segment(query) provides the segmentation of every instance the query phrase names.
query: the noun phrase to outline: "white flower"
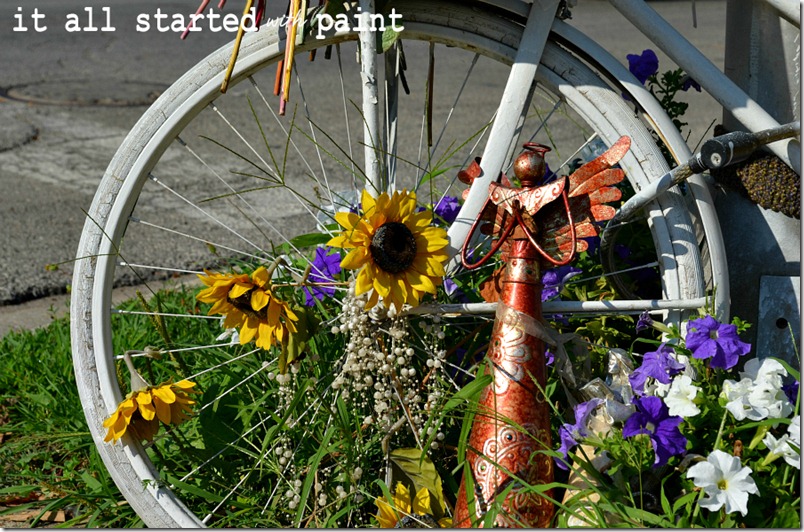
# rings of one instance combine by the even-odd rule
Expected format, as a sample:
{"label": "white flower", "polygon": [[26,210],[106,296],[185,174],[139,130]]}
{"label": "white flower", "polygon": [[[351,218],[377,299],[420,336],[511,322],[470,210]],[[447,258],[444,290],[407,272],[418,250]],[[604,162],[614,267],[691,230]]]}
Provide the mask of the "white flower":
{"label": "white flower", "polygon": [[791,449],[793,455],[784,455],[784,458],[787,463],[799,469],[800,469],[800,447],[801,449],[800,440],[801,436],[800,415],[796,415],[792,420],[791,423],[788,427],[788,433],[790,445],[788,445]]}
{"label": "white flower", "polygon": [[766,412],[761,411],[749,403],[748,397],[753,387],[753,382],[749,379],[743,379],[738,382],[728,379],[724,381],[721,395],[727,402],[725,408],[733,415],[736,420],[741,421],[747,417],[752,420],[760,420],[765,417]]}
{"label": "white flower", "polygon": [[216,341],[223,341],[229,338],[230,342],[230,345],[234,346],[239,345],[239,333],[236,328],[228,328],[216,338]]}
{"label": "white flower", "polygon": [[747,467],[742,467],[739,459],[718,449],[710,454],[705,462],[699,462],[688,469],[687,478],[691,478],[696,486],[702,488],[707,497],[700,501],[701,506],[715,512],[725,505],[725,511],[729,514],[739,510],[743,516],[747,514],[747,502],[749,494],[758,494],[759,490],[750,475],[752,471]]}
{"label": "white flower", "polygon": [[762,440],[769,451],[769,456],[765,459],[764,463],[769,463],[779,456],[782,456],[787,463],[800,470],[800,455],[789,444],[789,435],[784,435],[778,439],[768,432]]}
{"label": "white flower", "polygon": [[757,411],[764,413],[763,418],[777,418],[786,417],[792,412],[793,407],[781,387],[781,381],[777,387],[774,383],[766,381],[755,381],[747,399],[749,404],[753,406]]}
{"label": "white flower", "polygon": [[788,373],[776,359],[767,358],[765,359],[751,359],[746,362],[744,371],[740,373],[741,380],[737,382],[730,380],[725,380],[721,396],[727,400],[726,408],[738,420],[749,419],[755,421],[761,420],[769,417],[774,418],[786,417],[792,412],[793,407],[782,389],[783,379]]}
{"label": "white flower", "polygon": [[787,376],[787,371],[777,360],[770,358],[759,359],[755,358],[749,360],[745,363],[744,370],[740,374],[742,378],[748,378],[756,382],[771,380],[778,382],[778,386],[781,387],[783,377]]}
{"label": "white flower", "polygon": [[800,415],[796,415],[791,421],[790,425],[788,427],[788,433],[792,442],[800,449],[800,438],[801,434],[800,419]]}
{"label": "white flower", "polygon": [[670,416],[680,416],[686,419],[694,416],[700,413],[700,408],[693,402],[701,388],[692,385],[692,379],[686,375],[679,375],[674,378],[670,386],[664,401],[668,407]]}
{"label": "white flower", "polygon": [[[661,383],[652,378],[646,382],[644,389],[644,395],[649,396],[655,396],[664,399],[669,392],[672,382],[668,384]],[[675,378],[686,376],[691,383],[696,377],[696,371],[689,361],[689,357],[682,354],[674,353],[669,355],[678,362],[684,365],[684,369]],[[671,414],[672,415],[681,415],[679,414]],[[699,410],[696,414],[700,412]]]}

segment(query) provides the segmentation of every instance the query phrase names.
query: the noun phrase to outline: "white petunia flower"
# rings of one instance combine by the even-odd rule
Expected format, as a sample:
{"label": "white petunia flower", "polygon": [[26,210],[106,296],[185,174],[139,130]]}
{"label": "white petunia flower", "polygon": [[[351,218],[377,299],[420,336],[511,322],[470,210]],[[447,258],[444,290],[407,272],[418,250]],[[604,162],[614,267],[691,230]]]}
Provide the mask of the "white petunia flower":
{"label": "white petunia flower", "polygon": [[790,425],[788,427],[788,433],[791,441],[800,449],[800,438],[801,434],[800,419],[800,415],[796,415],[791,421]]}
{"label": "white petunia flower", "polygon": [[766,416],[767,412],[758,409],[748,401],[748,397],[753,387],[753,382],[749,379],[743,379],[738,382],[728,379],[724,381],[721,395],[727,402],[725,408],[733,415],[736,420],[740,421],[746,418],[753,420],[761,420]]}
{"label": "white petunia flower", "polygon": [[800,469],[800,447],[801,449],[800,441],[801,437],[800,416],[799,414],[792,419],[791,423],[788,427],[788,433],[790,445],[789,445],[793,454],[789,456],[785,454],[784,458],[787,463],[799,469]]}
{"label": "white petunia flower", "polygon": [[768,381],[772,380],[778,383],[780,388],[782,384],[782,378],[787,376],[787,371],[777,360],[770,358],[759,359],[755,358],[746,361],[744,369],[740,374],[742,378],[748,378],[756,382]]}
{"label": "white petunia flower", "polygon": [[747,502],[749,494],[758,494],[759,490],[750,475],[752,471],[749,467],[742,467],[740,459],[719,450],[715,450],[708,456],[706,461],[697,463],[688,469],[687,478],[691,478],[696,486],[702,488],[706,496],[699,505],[711,511],[716,511],[725,506],[726,513],[732,513],[739,510],[744,517],[747,513]]}
{"label": "white petunia flower", "polygon": [[788,435],[784,435],[778,439],[768,432],[762,440],[768,449],[769,453],[763,463],[766,464],[771,462],[781,455],[788,464],[800,470],[800,455],[789,444],[790,440]]}
{"label": "white petunia flower", "polygon": [[700,408],[693,402],[701,388],[693,385],[690,377],[686,375],[679,375],[674,378],[664,399],[665,404],[668,406],[670,416],[680,416],[686,419],[694,416],[700,414]]}
{"label": "white petunia flower", "polygon": [[747,400],[757,411],[765,413],[763,418],[777,418],[786,417],[793,411],[793,406],[790,402],[785,393],[781,387],[781,380],[779,380],[778,386],[774,383],[767,381],[755,381],[748,395]]}
{"label": "white petunia flower", "polygon": [[744,371],[740,372],[741,380],[737,382],[728,379],[724,382],[721,396],[727,401],[726,408],[738,421],[747,418],[754,421],[758,421],[767,418],[778,418],[788,416],[794,409],[782,388],[784,378],[788,373],[776,359],[767,358],[765,359],[751,359],[746,362]]}

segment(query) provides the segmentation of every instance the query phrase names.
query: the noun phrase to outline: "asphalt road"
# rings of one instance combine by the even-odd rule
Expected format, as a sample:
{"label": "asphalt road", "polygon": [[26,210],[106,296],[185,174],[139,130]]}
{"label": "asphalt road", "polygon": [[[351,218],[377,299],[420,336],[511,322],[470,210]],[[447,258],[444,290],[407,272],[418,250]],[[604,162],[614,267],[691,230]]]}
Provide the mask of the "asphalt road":
{"label": "asphalt road", "polygon": [[[0,313],[0,336],[11,326],[39,325],[22,307],[8,306],[39,299],[45,311],[55,303],[40,298],[65,293],[71,280],[72,265],[86,210],[104,170],[125,135],[153,98],[194,64],[233,37],[225,31],[201,31],[184,42],[172,31],[160,32],[155,28],[157,8],[166,14],[194,12],[196,0],[104,0],[39,0],[35,3],[19,0],[0,3],[0,200],[0,305],[7,305]],[[665,1],[650,3],[720,67],[724,62],[725,0],[696,1],[698,28],[693,28],[691,2]],[[570,22],[587,33],[625,62],[625,56],[652,46],[646,38],[632,29],[608,3],[596,0],[581,0]],[[684,96],[692,102],[687,117],[692,129],[691,139],[698,139],[713,120],[720,121],[720,112],[710,97],[693,93]],[[243,4],[231,1],[223,13],[237,13]],[[152,24],[150,31],[137,31],[144,19],[145,15]],[[660,55],[660,70],[671,68],[670,60]],[[93,31],[66,31],[68,22],[74,28],[97,28]]]}

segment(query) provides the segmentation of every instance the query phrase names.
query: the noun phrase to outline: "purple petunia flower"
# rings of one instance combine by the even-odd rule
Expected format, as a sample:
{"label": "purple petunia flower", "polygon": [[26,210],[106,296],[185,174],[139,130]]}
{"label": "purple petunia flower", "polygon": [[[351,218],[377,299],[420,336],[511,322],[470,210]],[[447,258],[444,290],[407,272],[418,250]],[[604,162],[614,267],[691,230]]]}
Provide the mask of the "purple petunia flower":
{"label": "purple petunia flower", "polygon": [[647,79],[658,72],[659,61],[654,51],[650,49],[645,49],[641,55],[629,54],[626,57],[629,63],[629,69],[634,76],[644,85]]}
{"label": "purple petunia flower", "polygon": [[566,282],[573,277],[583,272],[583,270],[568,265],[558,267],[545,271],[542,277],[543,287],[541,297],[542,302],[550,300],[557,296],[563,288]]}
{"label": "purple petunia flower", "polygon": [[640,396],[644,395],[644,387],[648,378],[653,378],[663,384],[669,384],[671,381],[671,377],[683,371],[685,366],[673,358],[674,350],[663,342],[656,351],[645,353],[643,360],[642,365],[631,373],[628,378],[632,388],[635,394]]}
{"label": "purple petunia flower", "polygon": [[736,326],[729,324],[723,324],[708,314],[706,317],[688,322],[689,331],[686,338],[686,347],[692,351],[694,357],[700,359],[711,359],[709,366],[713,368],[720,368],[728,370],[736,365],[740,356],[747,354],[751,350],[751,345],[739,339]]}
{"label": "purple petunia flower", "polygon": [[682,84],[681,91],[687,91],[691,88],[694,88],[697,92],[701,92],[701,87],[695,80],[688,76],[686,76]]}
{"label": "purple petunia flower", "polygon": [[660,398],[652,397],[636,398],[633,402],[637,409],[624,423],[622,431],[623,437],[631,437],[640,434],[647,434],[651,440],[655,455],[654,466],[659,467],[667,463],[670,457],[684,452],[687,440],[681,433],[678,427],[684,419],[679,416],[669,416],[668,408]]}
{"label": "purple petunia flower", "polygon": [[646,309],[639,317],[636,326],[636,332],[638,333],[645,330],[651,328],[654,322],[650,315]]}
{"label": "purple petunia flower", "polygon": [[446,295],[451,299],[463,303],[468,303],[469,299],[463,291],[451,278],[445,277],[443,280],[443,285]]}
{"label": "purple petunia flower", "polygon": [[782,386],[782,390],[785,394],[789,400],[791,404],[795,405],[799,394],[799,389],[800,385],[798,380],[791,383]]}
{"label": "purple petunia flower", "polygon": [[[338,252],[326,247],[320,247],[315,249],[315,256],[308,279],[311,282],[315,283],[334,282],[334,276],[341,272],[340,262],[341,258]],[[335,288],[330,286],[304,286],[305,300],[305,306],[313,306],[316,299],[322,300],[326,297],[332,296],[335,292]],[[334,252],[328,255],[328,251]]]}
{"label": "purple petunia flower", "polygon": [[567,470],[568,466],[566,460],[568,454],[573,447],[578,444],[578,440],[588,435],[586,426],[589,417],[596,407],[602,403],[604,399],[596,398],[579,404],[574,407],[575,420],[574,424],[564,423],[559,430],[559,435],[561,443],[558,451],[562,453],[564,460],[556,459],[556,464],[561,468]]}
{"label": "purple petunia flower", "polygon": [[460,209],[460,205],[457,197],[449,196],[445,196],[439,200],[434,209],[434,214],[443,219],[445,223],[450,224],[456,219]]}

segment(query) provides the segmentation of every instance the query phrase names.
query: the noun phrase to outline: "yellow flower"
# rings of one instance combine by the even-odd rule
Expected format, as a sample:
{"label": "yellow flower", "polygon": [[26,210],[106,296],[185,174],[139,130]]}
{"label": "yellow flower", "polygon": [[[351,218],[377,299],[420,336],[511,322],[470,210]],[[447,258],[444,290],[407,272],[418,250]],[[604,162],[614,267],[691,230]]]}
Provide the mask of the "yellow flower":
{"label": "yellow flower", "polygon": [[129,393],[112,414],[104,421],[103,425],[108,431],[104,441],[116,443],[128,429],[138,441],[151,441],[158,430],[160,421],[167,425],[171,424],[176,425],[190,418],[191,405],[196,403],[189,398],[189,393],[199,393],[191,388],[196,384],[185,379],[176,383],[169,382],[154,386],[148,386],[142,389]]}
{"label": "yellow flower", "polygon": [[299,319],[286,303],[276,297],[273,293],[269,274],[265,267],[260,267],[251,274],[222,274],[205,271],[205,275],[199,275],[200,280],[209,288],[203,290],[196,296],[199,301],[213,304],[208,315],[218,314],[225,315],[224,328],[239,328],[240,345],[245,344],[256,338],[256,346],[266,350],[276,343],[281,345],[287,341],[289,335],[297,332],[295,322]]}
{"label": "yellow flower", "polygon": [[358,270],[354,292],[358,295],[371,291],[366,309],[374,307],[381,296],[386,307],[390,309],[392,304],[399,312],[404,304],[417,305],[425,293],[436,294],[436,288],[445,274],[443,265],[448,257],[447,249],[448,241],[446,231],[432,225],[432,211],[416,212],[416,196],[414,192],[395,192],[390,196],[384,192],[376,199],[364,190],[362,196],[362,215],[349,212],[338,212],[334,218],[345,230],[326,244],[350,250],[341,262],[341,268]]}
{"label": "yellow flower", "polygon": [[433,527],[437,524],[440,528],[452,528],[452,519],[448,517],[443,517],[436,522],[432,515],[431,508],[430,494],[428,489],[423,487],[418,490],[412,502],[410,492],[405,485],[399,482],[392,497],[393,505],[388,504],[384,499],[377,498],[375,502],[378,508],[378,513],[375,517],[379,524],[379,528],[396,528],[398,524],[402,528],[422,528]]}

